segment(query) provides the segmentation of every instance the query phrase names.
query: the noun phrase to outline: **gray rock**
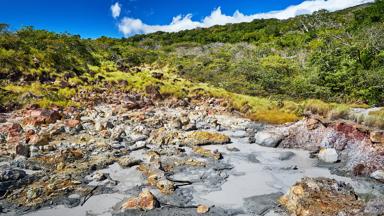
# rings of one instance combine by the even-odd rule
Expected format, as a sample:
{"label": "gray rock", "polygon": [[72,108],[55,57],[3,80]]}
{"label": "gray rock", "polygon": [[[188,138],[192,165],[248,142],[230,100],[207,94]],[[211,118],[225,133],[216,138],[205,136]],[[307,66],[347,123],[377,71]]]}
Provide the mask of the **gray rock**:
{"label": "gray rock", "polygon": [[284,137],[284,136],[275,132],[270,132],[262,131],[255,134],[255,143],[263,146],[270,147],[277,147]]}
{"label": "gray rock", "polygon": [[7,168],[5,169],[0,171],[0,182],[14,180],[12,181],[18,180],[25,177],[27,175],[25,171],[16,169],[11,169]]}

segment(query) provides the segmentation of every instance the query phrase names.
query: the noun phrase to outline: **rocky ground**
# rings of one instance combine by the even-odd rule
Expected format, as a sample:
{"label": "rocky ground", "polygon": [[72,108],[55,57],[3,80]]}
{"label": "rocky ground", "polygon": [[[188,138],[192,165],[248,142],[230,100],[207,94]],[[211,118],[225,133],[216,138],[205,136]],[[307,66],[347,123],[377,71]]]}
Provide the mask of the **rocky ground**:
{"label": "rocky ground", "polygon": [[82,95],[77,99],[90,101],[81,108],[62,108],[42,109],[33,105],[11,113],[0,114],[0,211],[6,215],[156,215],[376,215],[384,215],[384,132],[365,128],[350,122],[339,121],[329,122],[314,116],[289,125],[273,126],[252,122],[225,108],[222,100],[198,98],[184,99],[162,99],[156,92],[150,97],[120,92]]}

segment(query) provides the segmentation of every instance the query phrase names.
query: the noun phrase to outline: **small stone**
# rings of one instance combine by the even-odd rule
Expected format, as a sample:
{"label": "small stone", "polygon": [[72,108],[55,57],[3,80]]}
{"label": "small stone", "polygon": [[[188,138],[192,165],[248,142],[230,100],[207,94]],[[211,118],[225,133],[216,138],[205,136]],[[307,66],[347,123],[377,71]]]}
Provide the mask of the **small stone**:
{"label": "small stone", "polygon": [[197,210],[196,208],[197,213],[202,214],[204,214],[208,212],[209,211],[209,207],[205,205],[198,205]]}
{"label": "small stone", "polygon": [[27,192],[27,199],[30,200],[34,199],[40,196],[42,191],[40,188],[30,188]]}
{"label": "small stone", "polygon": [[325,149],[321,149],[318,155],[318,158],[323,161],[327,163],[336,163],[338,160],[338,154],[336,150],[337,149],[331,148],[323,148]]}
{"label": "small stone", "polygon": [[217,151],[210,151],[209,149],[205,149],[201,147],[196,146],[198,147],[193,147],[193,151],[197,154],[198,154],[204,157],[211,158],[216,159],[214,160],[219,160],[223,158],[221,153],[216,150]]}
{"label": "small stone", "polygon": [[379,181],[384,182],[384,170],[378,170],[376,171],[372,173],[371,173],[370,177],[371,177]]}
{"label": "small stone", "polygon": [[156,186],[160,191],[160,192],[164,194],[168,194],[168,195],[173,193],[175,189],[175,187],[174,183],[168,180],[161,180],[157,182]]}
{"label": "small stone", "polygon": [[94,179],[92,180],[98,181],[102,181],[106,179],[107,179],[107,178],[106,174],[99,172],[95,172],[97,173],[93,174],[92,178]]}
{"label": "small stone", "polygon": [[147,210],[151,210],[160,206],[158,201],[148,189],[144,189],[139,195],[138,197],[129,198],[123,205],[122,203],[122,209],[136,209]]}

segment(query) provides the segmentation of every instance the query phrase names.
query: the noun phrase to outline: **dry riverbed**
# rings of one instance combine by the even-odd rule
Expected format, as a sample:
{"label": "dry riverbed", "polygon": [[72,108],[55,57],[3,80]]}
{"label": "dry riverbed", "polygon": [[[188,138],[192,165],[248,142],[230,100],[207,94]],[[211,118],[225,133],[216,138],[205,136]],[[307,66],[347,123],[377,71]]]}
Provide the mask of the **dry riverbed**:
{"label": "dry riverbed", "polygon": [[219,100],[166,100],[159,102],[137,95],[120,95],[116,103],[105,103],[84,109],[48,110],[33,107],[0,116],[0,141],[1,161],[0,190],[1,194],[0,209],[4,215],[198,215],[334,215],[335,211],[347,215],[380,215],[384,209],[383,164],[382,143],[375,139],[383,134],[379,131],[363,130],[344,122],[330,123],[315,119],[306,119],[290,125],[273,126],[252,122],[226,110]]}

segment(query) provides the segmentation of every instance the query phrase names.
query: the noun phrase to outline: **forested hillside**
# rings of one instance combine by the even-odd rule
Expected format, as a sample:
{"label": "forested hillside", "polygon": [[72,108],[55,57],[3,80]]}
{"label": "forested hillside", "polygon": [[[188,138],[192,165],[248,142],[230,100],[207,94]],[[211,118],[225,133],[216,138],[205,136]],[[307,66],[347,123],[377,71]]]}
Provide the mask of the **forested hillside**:
{"label": "forested hillside", "polygon": [[[0,24],[0,78],[1,90],[0,99],[2,107],[15,106],[31,99],[50,104],[52,102],[64,105],[70,103],[69,99],[82,89],[90,90],[107,86],[116,83],[122,83],[126,89],[144,89],[147,84],[158,82],[150,77],[139,73],[143,65],[151,66],[161,71],[167,68],[166,72],[196,83],[204,82],[231,92],[253,96],[267,97],[277,101],[282,100],[301,101],[309,99],[318,99],[329,102],[377,105],[384,103],[384,1],[380,0],[375,3],[335,12],[319,11],[312,15],[305,15],[287,20],[256,20],[250,23],[232,24],[204,29],[189,30],[176,33],[166,33],[160,32],[147,35],[138,35],[125,39],[115,39],[104,37],[97,39],[83,39],[78,35],[59,34],[27,27],[16,31],[9,31],[6,24]],[[172,82],[161,90],[182,97],[190,90],[186,87],[176,94],[179,89],[169,90],[176,87]]]}
{"label": "forested hillside", "polygon": [[275,95],[292,98],[319,98],[327,101],[348,102],[362,102],[372,104],[379,104],[383,103],[384,81],[383,60],[384,36],[384,1],[378,1],[372,5],[365,5],[333,13],[325,11],[319,11],[312,15],[306,15],[283,21],[273,19],[267,20],[256,20],[250,23],[232,24],[204,29],[193,30],[176,33],[158,33],[147,35],[140,35],[127,39],[132,45],[150,49],[159,49],[171,53],[178,68],[179,74],[197,81],[208,82],[225,88],[229,90],[245,94],[266,96]]}

